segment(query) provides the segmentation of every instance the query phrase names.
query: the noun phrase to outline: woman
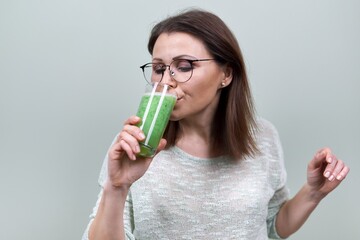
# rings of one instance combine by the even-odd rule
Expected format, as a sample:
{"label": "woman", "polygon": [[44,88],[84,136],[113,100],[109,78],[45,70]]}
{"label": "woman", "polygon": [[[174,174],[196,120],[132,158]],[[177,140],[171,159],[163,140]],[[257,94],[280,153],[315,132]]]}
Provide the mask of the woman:
{"label": "woman", "polygon": [[[288,191],[286,187],[286,175],[280,141],[275,128],[268,122],[255,116],[243,59],[236,39],[220,18],[208,12],[197,10],[191,10],[166,19],[156,25],[152,30],[148,45],[149,52],[152,56],[151,67],[164,71],[158,81],[169,84],[178,97],[165,134],[158,147],[155,158],[140,158],[135,155],[140,151],[138,142],[144,140],[144,135],[136,125],[141,120],[135,116],[129,118],[113,143],[104,162],[99,181],[102,188],[87,230],[82,239],[253,239],[286,238],[299,229],[320,201],[329,193],[339,185],[349,172],[349,168],[326,148],[318,151],[308,165],[307,181],[294,198],[288,200]],[[185,64],[190,74],[172,76],[170,72],[180,64]]]}

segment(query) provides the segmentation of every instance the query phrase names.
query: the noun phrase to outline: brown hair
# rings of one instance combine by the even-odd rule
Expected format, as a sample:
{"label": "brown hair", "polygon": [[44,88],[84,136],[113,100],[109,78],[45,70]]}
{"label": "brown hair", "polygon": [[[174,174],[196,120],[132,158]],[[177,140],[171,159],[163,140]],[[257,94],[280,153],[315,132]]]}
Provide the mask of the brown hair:
{"label": "brown hair", "polygon": [[[155,43],[160,34],[164,33],[181,32],[189,34],[197,38],[202,41],[209,52],[219,65],[228,65],[232,70],[233,78],[231,84],[222,89],[218,107],[212,125],[213,146],[221,149],[230,156],[236,159],[242,159],[248,156],[254,156],[258,151],[256,144],[254,132],[257,128],[255,118],[255,111],[246,72],[245,65],[241,51],[237,41],[231,31],[221,19],[212,13],[203,10],[191,9],[174,16],[169,17],[155,25],[151,32],[148,44],[148,52],[152,54]],[[165,132],[164,137],[168,142],[168,146],[175,145],[179,132],[179,126],[178,122],[170,121]]]}

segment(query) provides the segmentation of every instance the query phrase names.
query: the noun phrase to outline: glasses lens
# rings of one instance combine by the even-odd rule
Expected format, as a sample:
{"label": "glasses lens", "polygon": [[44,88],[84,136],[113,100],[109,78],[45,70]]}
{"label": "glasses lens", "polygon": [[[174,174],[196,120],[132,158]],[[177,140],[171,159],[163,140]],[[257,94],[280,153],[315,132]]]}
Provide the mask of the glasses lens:
{"label": "glasses lens", "polygon": [[179,60],[175,60],[171,63],[170,68],[174,79],[179,82],[184,82],[188,81],[191,77],[192,76],[193,68],[191,62],[187,60],[181,59],[177,59]]}
{"label": "glasses lens", "polygon": [[166,68],[166,67],[164,64],[150,63],[143,67],[143,71],[145,79],[150,83],[155,82],[160,82],[162,79],[162,77]]}
{"label": "glasses lens", "polygon": [[[170,71],[171,78],[179,82],[184,82],[188,81],[191,77],[193,72],[193,67],[191,61],[184,59],[177,59],[172,62],[169,67]],[[155,82],[160,82],[162,79],[164,75],[167,68],[167,65],[160,63],[149,63],[142,67],[144,75],[146,81],[150,83]]]}

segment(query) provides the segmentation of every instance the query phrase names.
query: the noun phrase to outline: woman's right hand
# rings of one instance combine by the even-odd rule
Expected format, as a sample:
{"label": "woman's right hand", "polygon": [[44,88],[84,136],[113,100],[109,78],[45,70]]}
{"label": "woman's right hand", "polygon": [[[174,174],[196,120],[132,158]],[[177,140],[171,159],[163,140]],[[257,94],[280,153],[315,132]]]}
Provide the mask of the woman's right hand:
{"label": "woman's right hand", "polygon": [[[136,154],[140,152],[139,140],[140,141],[144,140],[145,137],[143,133],[140,128],[135,125],[140,122],[140,118],[136,116],[133,116],[125,121],[123,129],[118,136],[115,142],[111,147],[108,153],[108,176],[109,176],[108,180],[111,185],[116,188],[129,188],[133,183],[144,175],[148,168],[153,158],[154,157],[149,158],[137,157]],[[157,151],[157,153],[166,147],[166,140],[161,138]]]}

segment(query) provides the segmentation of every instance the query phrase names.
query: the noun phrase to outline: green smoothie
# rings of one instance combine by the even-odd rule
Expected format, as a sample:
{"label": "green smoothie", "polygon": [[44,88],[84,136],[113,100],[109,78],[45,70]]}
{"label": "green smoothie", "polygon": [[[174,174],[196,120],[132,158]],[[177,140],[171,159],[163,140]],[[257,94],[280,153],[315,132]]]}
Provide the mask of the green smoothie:
{"label": "green smoothie", "polygon": [[169,94],[163,94],[156,92],[152,95],[149,93],[145,93],[142,98],[136,115],[141,118],[141,122],[137,125],[144,133],[146,137],[144,141],[140,142],[140,153],[137,154],[143,157],[150,157],[154,156],[156,150],[160,140],[162,137],[165,130],[170,117],[171,113],[176,102],[176,96]]}

